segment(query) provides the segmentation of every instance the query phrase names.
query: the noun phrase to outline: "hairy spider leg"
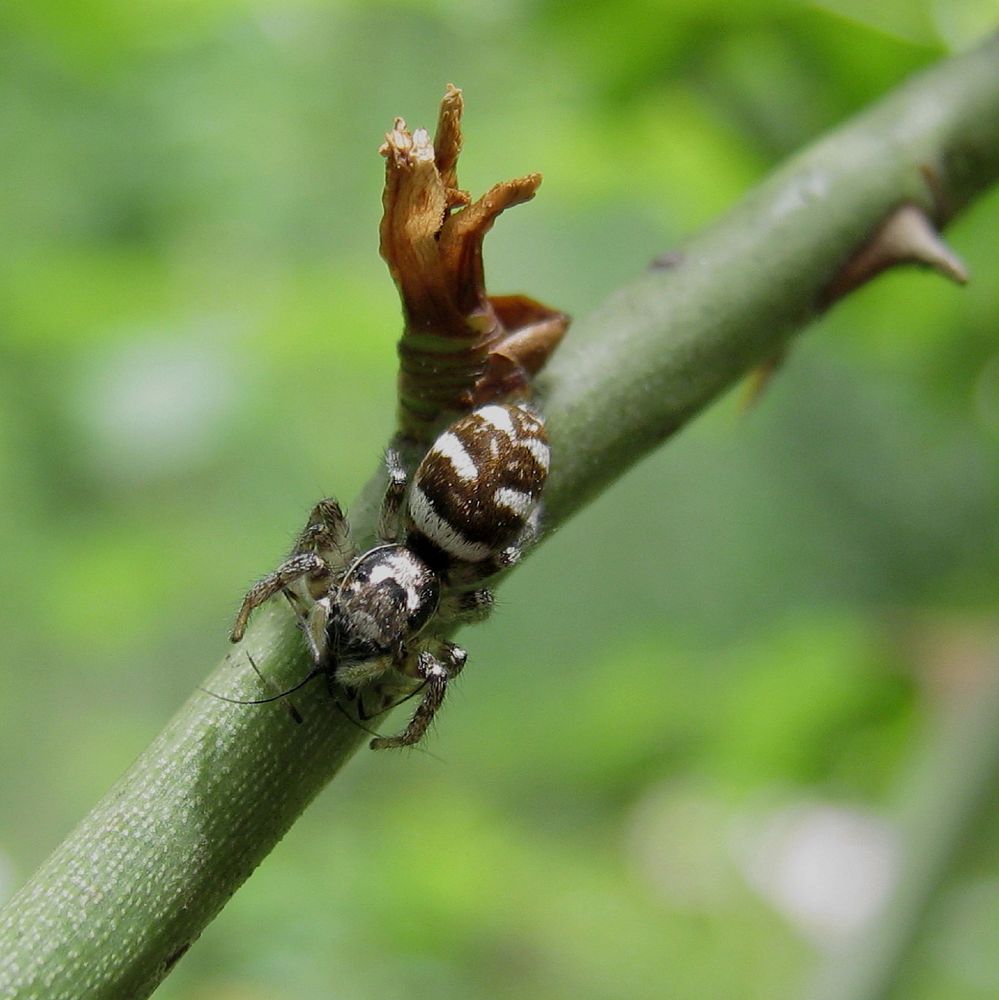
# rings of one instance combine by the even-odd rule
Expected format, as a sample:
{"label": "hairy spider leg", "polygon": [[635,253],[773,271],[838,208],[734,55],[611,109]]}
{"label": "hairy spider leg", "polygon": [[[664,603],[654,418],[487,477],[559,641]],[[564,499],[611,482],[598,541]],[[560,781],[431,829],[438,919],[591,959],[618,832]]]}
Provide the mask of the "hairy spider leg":
{"label": "hairy spider leg", "polygon": [[401,531],[402,511],[404,503],[407,483],[407,475],[402,465],[399,453],[393,448],[388,448],[385,454],[385,464],[388,475],[388,481],[380,509],[378,525],[378,537],[382,542],[391,543],[399,541]]}
{"label": "hairy spider leg", "polygon": [[318,597],[326,588],[326,584],[335,567],[342,565],[345,558],[349,559],[353,552],[353,546],[350,541],[349,526],[338,503],[333,498],[325,498],[316,504],[288,559],[252,586],[244,598],[231,630],[230,639],[235,643],[242,639],[252,612],[271,597],[305,577],[311,594]]}
{"label": "hairy spider leg", "polygon": [[442,598],[438,611],[440,622],[447,624],[470,624],[482,622],[490,615],[494,607],[495,601],[492,591],[484,588],[471,590],[446,592]]}
{"label": "hairy spider leg", "polygon": [[423,737],[444,700],[448,684],[459,674],[466,661],[467,655],[463,649],[450,642],[442,641],[440,647],[448,662],[440,659],[428,650],[424,650],[417,654],[413,668],[415,675],[425,681],[422,699],[406,729],[395,737],[378,737],[370,742],[371,749],[397,748],[417,744]]}
{"label": "hairy spider leg", "polygon": [[243,638],[250,616],[254,610],[273,596],[308,574],[320,574],[328,572],[328,565],[317,553],[303,553],[290,557],[275,570],[255,583],[247,593],[238,612],[230,633],[230,640],[235,643]]}

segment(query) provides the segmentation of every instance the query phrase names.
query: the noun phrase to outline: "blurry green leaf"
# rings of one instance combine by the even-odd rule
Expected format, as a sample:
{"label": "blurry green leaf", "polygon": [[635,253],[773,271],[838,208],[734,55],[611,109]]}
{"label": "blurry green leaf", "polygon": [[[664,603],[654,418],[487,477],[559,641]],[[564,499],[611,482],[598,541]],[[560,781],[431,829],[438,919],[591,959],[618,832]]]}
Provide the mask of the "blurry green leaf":
{"label": "blurry green leaf", "polygon": [[944,39],[953,52],[968,48],[999,27],[999,0],[933,0],[931,7],[934,21],[940,37]]}
{"label": "blurry green leaf", "polygon": [[845,18],[869,25],[879,30],[917,44],[933,45],[938,41],[934,22],[932,4],[921,0],[884,0],[878,3],[870,3],[865,0],[812,0],[815,5]]}

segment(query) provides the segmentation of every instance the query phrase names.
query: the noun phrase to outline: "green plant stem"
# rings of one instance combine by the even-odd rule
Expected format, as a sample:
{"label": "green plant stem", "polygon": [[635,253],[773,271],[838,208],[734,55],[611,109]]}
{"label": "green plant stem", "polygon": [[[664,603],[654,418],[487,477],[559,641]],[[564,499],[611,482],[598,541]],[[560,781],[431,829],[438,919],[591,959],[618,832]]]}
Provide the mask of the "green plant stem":
{"label": "green plant stem", "polygon": [[982,47],[921,74],[781,166],[725,216],[669,255],[675,265],[650,270],[576,325],[542,376],[546,415],[558,464],[546,495],[546,509],[555,522],[561,521],[672,433],[752,367],[781,353],[788,340],[820,313],[822,296],[834,275],[896,205],[912,201],[943,223],[999,176],[999,35]]}
{"label": "green plant stem", "polygon": [[[999,177],[999,37],[924,73],[784,165],[724,218],[681,248],[678,266],[649,270],[575,327],[540,383],[555,458],[546,500],[548,527],[555,527],[753,366],[776,353],[817,314],[819,299],[838,269],[897,204],[911,200],[937,218],[955,213]],[[312,689],[294,696],[303,722],[297,725],[283,704],[260,710],[232,705],[195,693],[151,746],[0,913],[0,996],[44,1000],[145,997],[366,736],[333,709],[326,691]],[[250,632],[205,682],[205,687],[231,697],[259,697],[260,683],[247,665],[246,651],[276,685],[285,686],[303,677],[309,665],[289,612],[276,601],[254,619]],[[360,539],[370,536],[382,475],[366,489],[354,526]],[[926,183],[927,171],[935,177],[936,203]]]}

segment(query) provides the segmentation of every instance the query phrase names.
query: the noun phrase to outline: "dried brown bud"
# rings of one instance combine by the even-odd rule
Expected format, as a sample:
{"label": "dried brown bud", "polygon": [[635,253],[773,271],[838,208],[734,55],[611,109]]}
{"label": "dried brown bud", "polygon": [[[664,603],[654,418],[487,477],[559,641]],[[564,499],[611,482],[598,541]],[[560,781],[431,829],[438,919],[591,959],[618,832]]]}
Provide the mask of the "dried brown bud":
{"label": "dried brown bud", "polygon": [[380,151],[387,159],[380,247],[402,299],[405,326],[400,345],[400,430],[408,436],[426,440],[442,412],[465,409],[527,390],[531,376],[541,368],[566,331],[568,317],[523,296],[489,298],[485,289],[481,244],[496,219],[507,207],[531,200],[542,180],[538,173],[498,184],[474,202],[457,184],[457,163],[461,148],[462,93],[450,84],[443,98],[434,142],[423,128],[409,132],[403,119],[397,119]]}

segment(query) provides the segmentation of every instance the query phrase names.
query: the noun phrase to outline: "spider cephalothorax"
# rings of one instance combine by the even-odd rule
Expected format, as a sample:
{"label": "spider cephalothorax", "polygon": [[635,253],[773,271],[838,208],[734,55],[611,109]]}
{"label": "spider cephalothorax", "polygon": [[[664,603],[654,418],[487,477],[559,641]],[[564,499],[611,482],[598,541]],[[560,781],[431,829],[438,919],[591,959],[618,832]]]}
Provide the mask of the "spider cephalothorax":
{"label": "spider cephalothorax", "polygon": [[492,594],[476,584],[516,561],[535,530],[539,499],[548,474],[549,450],[542,419],[526,405],[491,404],[460,417],[437,438],[414,473],[411,487],[395,452],[386,457],[389,481],[380,511],[378,533],[381,544],[362,552],[351,542],[348,523],[335,499],[319,501],[289,558],[247,592],[230,636],[234,642],[241,640],[253,609],[282,590],[302,609],[305,632],[316,667],[350,690],[359,689],[391,674],[422,686],[422,699],[405,731],[394,737],[373,739],[372,748],[407,746],[419,742],[442,702],[448,685],[465,664],[465,651],[442,637],[434,626],[482,620],[492,608]]}

